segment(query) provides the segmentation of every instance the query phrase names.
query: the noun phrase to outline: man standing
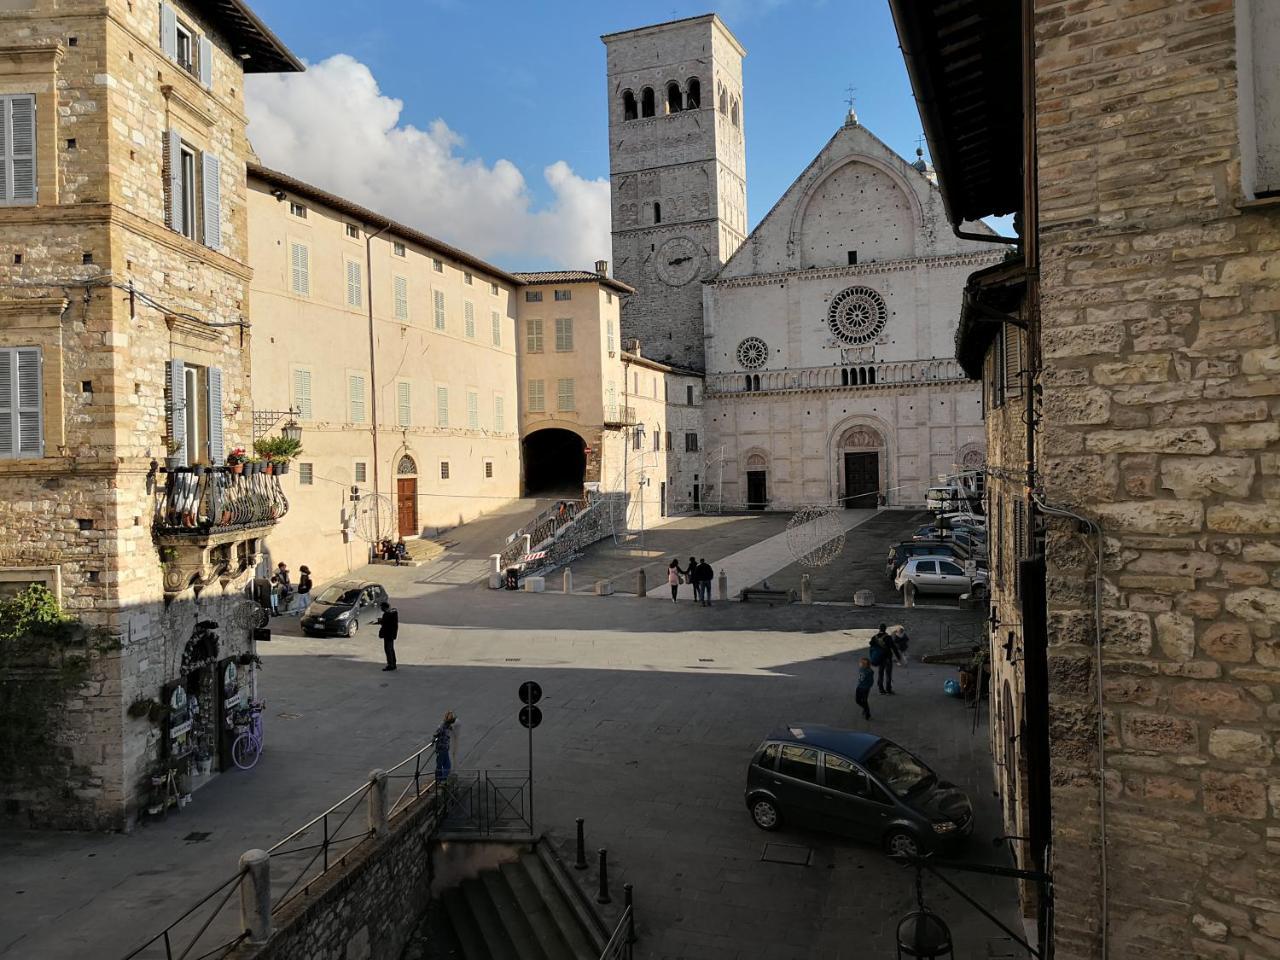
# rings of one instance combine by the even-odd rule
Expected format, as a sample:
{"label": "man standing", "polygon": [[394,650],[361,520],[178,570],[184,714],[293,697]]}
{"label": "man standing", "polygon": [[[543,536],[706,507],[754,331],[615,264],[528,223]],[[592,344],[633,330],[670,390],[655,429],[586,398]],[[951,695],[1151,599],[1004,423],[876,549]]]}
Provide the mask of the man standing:
{"label": "man standing", "polygon": [[710,564],[704,558],[700,558],[697,568],[697,574],[701,588],[703,605],[707,606],[711,606],[712,583],[714,579],[714,571]]}
{"label": "man standing", "polygon": [[288,566],[281,560],[277,565],[276,576],[279,589],[278,612],[288,612],[293,590]]}
{"label": "man standing", "polygon": [[436,781],[448,780],[451,769],[451,744],[456,717],[453,711],[447,711],[441,724],[434,733],[432,741],[435,748],[436,766]]}
{"label": "man standing", "polygon": [[396,663],[395,642],[398,635],[398,611],[390,606],[389,602],[383,600],[381,604],[382,616],[375,621],[379,626],[379,637],[383,639],[386,664],[382,670],[386,671],[393,671],[397,669]]}
{"label": "man standing", "polygon": [[892,682],[894,660],[900,658],[894,638],[886,630],[886,625],[882,623],[870,642],[869,659],[870,663],[877,668],[877,688],[881,694],[893,695]]}

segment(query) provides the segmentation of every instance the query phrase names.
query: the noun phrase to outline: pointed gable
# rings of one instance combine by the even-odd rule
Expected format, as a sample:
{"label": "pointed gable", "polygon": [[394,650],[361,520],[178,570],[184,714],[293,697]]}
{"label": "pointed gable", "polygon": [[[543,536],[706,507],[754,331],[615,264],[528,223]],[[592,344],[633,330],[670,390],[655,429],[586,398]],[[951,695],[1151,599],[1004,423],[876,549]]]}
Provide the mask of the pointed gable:
{"label": "pointed gable", "polygon": [[905,161],[867,129],[852,120],[839,129],[719,272],[717,280],[846,265],[855,257],[859,263],[917,258],[968,252],[990,252],[992,245],[955,238],[945,218],[940,190],[924,173]]}

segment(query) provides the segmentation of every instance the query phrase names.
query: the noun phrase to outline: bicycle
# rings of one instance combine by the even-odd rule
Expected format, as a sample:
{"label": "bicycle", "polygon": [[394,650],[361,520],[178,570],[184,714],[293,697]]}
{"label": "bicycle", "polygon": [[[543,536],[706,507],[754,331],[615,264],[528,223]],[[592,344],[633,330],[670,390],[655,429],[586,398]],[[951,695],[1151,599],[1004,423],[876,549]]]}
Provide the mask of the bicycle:
{"label": "bicycle", "polygon": [[236,729],[241,731],[232,745],[232,760],[238,768],[245,770],[253,768],[260,758],[263,747],[263,730],[262,713],[266,702],[256,701],[249,706],[247,721],[236,723]]}

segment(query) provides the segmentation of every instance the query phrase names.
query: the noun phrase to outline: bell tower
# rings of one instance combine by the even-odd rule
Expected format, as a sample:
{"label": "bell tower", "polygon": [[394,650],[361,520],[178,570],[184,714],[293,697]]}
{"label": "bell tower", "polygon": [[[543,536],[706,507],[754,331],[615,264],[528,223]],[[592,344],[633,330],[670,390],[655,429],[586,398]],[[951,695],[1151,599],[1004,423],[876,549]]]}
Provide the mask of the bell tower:
{"label": "bell tower", "polygon": [[606,35],[612,226],[612,250],[616,276],[638,291],[624,303],[621,318],[623,339],[639,339],[646,357],[699,371],[704,371],[702,281],[713,277],[746,237],[744,110],[742,88],[742,46],[715,13]]}

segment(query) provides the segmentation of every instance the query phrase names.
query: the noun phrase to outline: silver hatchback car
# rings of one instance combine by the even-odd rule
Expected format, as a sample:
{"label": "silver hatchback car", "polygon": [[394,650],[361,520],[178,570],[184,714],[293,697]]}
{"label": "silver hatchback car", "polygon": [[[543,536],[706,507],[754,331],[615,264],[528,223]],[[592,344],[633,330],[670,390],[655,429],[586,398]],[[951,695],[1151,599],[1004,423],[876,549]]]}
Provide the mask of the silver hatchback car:
{"label": "silver hatchback car", "polygon": [[895,588],[901,591],[909,581],[919,593],[968,594],[975,598],[984,598],[988,592],[987,572],[979,567],[971,574],[953,558],[938,556],[934,557],[913,557],[905,563],[895,578]]}

